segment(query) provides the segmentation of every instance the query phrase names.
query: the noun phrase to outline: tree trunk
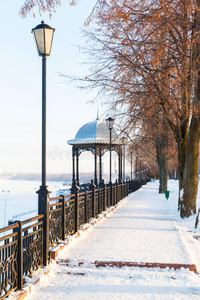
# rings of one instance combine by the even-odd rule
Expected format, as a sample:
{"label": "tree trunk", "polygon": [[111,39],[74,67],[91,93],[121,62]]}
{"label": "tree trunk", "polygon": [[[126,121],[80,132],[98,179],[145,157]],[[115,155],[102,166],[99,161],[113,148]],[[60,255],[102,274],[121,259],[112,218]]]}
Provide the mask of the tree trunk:
{"label": "tree trunk", "polygon": [[195,14],[195,20],[193,28],[194,46],[192,50],[192,55],[194,66],[193,65],[194,70],[193,73],[194,87],[193,108],[192,115],[187,142],[187,146],[186,159],[184,171],[183,182],[183,187],[181,197],[181,217],[183,218],[188,217],[196,213],[196,201],[198,186],[198,169],[199,151],[200,129],[200,58],[200,0],[196,1],[197,8]]}
{"label": "tree trunk", "polygon": [[182,210],[181,209],[181,196],[180,198],[181,191],[183,187],[183,178],[185,165],[186,151],[186,139],[180,142],[177,142],[178,146],[178,170],[179,188],[178,205],[178,211]]}
{"label": "tree trunk", "polygon": [[167,189],[167,161],[166,154],[163,154],[161,157],[161,158],[159,162],[159,193],[164,193]]}
{"label": "tree trunk", "polygon": [[157,154],[157,158],[159,173],[159,193],[164,193],[167,189],[167,161],[166,146],[167,138],[164,134],[162,137],[157,137],[157,150],[156,148]]}
{"label": "tree trunk", "polygon": [[200,126],[200,119],[196,117],[193,117],[191,121],[190,129],[188,138],[188,142],[186,155],[186,159],[184,171],[183,181],[183,185],[181,201],[181,217],[183,218],[188,217],[196,213],[196,201],[198,186],[198,170],[199,148]]}

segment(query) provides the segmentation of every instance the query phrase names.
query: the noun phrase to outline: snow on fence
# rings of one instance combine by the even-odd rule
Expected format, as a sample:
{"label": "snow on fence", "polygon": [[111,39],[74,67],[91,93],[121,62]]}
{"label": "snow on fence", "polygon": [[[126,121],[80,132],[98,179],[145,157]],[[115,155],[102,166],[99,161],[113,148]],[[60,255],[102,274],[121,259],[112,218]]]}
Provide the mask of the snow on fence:
{"label": "snow on fence", "polygon": [[66,236],[76,233],[80,227],[91,219],[96,217],[107,208],[116,204],[130,193],[134,192],[141,187],[141,185],[146,184],[146,179],[141,180],[127,181],[126,183],[107,185],[102,184],[98,188],[93,184],[90,185],[89,190],[79,191],[79,188],[73,190],[71,195],[62,196],[49,199],[49,213],[48,217],[49,229],[46,231],[45,224],[47,218],[42,214],[24,221],[19,221],[9,226],[0,229],[0,280],[1,284],[0,289],[0,299],[6,298],[13,290],[22,289],[25,276],[31,277],[34,271],[45,265],[44,258],[44,254],[46,250],[44,247],[46,238],[44,232],[49,233],[48,245],[48,251],[61,240],[65,240]]}

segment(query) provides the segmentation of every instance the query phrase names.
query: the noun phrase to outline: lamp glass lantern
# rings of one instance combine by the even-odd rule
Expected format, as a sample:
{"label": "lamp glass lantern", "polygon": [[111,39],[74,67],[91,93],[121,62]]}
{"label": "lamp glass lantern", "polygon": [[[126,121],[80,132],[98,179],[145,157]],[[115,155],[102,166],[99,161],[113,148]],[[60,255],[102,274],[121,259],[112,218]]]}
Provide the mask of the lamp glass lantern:
{"label": "lamp glass lantern", "polygon": [[121,139],[122,146],[123,145],[127,145],[128,140],[127,139],[124,135]]}
{"label": "lamp glass lantern", "polygon": [[109,130],[112,130],[113,129],[114,121],[116,120],[111,117],[110,117],[106,119],[106,123]]}
{"label": "lamp glass lantern", "polygon": [[34,34],[34,37],[36,44],[39,56],[49,56],[51,52],[53,37],[55,29],[44,23],[44,21],[42,21],[41,24],[37,25],[36,27],[32,29],[32,33]]}

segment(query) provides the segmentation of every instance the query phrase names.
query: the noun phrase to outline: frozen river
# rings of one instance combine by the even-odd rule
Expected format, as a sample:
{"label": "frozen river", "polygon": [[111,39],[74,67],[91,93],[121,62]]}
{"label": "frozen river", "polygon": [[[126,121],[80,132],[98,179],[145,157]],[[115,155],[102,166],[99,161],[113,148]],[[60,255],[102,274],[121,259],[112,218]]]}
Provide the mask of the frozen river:
{"label": "frozen river", "polygon": [[[15,219],[24,220],[37,215],[38,200],[38,196],[36,193],[37,189],[38,191],[41,184],[41,181],[21,180],[8,180],[0,179],[0,228],[8,225],[8,219]],[[63,182],[51,181],[47,182],[48,190],[52,192],[50,197],[55,197],[57,192],[59,188],[63,188]]]}

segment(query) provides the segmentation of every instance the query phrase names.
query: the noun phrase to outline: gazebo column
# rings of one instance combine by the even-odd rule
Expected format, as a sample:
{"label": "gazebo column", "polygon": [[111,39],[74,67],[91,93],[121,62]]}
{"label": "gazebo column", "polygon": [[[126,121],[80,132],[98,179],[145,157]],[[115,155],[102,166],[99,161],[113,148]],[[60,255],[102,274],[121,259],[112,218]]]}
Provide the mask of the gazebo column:
{"label": "gazebo column", "polygon": [[75,146],[73,146],[72,149],[72,186],[74,186],[75,180],[75,152],[76,154]]}
{"label": "gazebo column", "polygon": [[79,187],[79,152],[77,147],[76,149],[76,178],[77,184]]}
{"label": "gazebo column", "polygon": [[102,179],[102,156],[101,147],[99,150],[99,183],[101,183]]}
{"label": "gazebo column", "polygon": [[98,184],[97,177],[97,151],[96,146],[95,144],[94,153],[94,183],[97,187]]}

